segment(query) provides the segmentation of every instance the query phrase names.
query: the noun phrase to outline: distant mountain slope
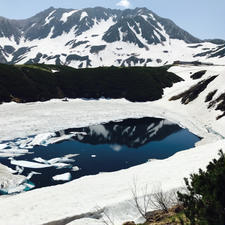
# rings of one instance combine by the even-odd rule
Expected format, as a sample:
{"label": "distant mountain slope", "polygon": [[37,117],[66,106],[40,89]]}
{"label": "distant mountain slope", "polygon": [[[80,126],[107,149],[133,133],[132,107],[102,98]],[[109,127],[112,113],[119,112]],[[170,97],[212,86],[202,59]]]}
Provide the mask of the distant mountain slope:
{"label": "distant mountain slope", "polygon": [[0,63],[18,64],[31,63],[62,64],[78,68],[105,66],[141,66],[145,65],[150,66],[162,65],[170,63],[176,60],[185,60],[189,61],[196,60],[219,63],[222,63],[224,59],[224,53],[210,57],[207,55],[198,55],[206,50],[212,51],[224,44],[223,40],[209,40],[203,41],[193,36],[179,27],[169,19],[162,18],[146,8],[127,9],[123,11],[119,10],[107,9],[99,7],[93,8],[88,8],[80,10],[56,8],[52,7],[30,18],[23,20],[9,20],[0,16]]}

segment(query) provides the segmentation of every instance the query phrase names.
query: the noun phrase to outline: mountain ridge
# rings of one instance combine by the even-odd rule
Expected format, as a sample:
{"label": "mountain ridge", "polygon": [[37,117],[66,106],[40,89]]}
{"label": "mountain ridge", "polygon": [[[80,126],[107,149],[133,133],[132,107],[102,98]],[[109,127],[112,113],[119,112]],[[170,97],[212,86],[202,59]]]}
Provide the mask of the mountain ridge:
{"label": "mountain ridge", "polygon": [[[14,20],[0,17],[0,62],[12,64],[36,63],[59,64],[67,65],[78,68],[105,66],[160,66],[178,60],[217,62],[219,60],[215,57],[210,57],[211,52],[215,53],[215,49],[224,43],[223,40],[217,39],[209,40],[200,40],[178,26],[171,20],[159,16],[147,8],[139,8],[122,10],[116,9],[108,9],[101,7],[78,9],[67,9],[51,7],[29,18],[21,20]],[[200,44],[196,48],[192,47],[193,44]],[[206,52],[204,56],[197,54]],[[98,49],[93,52],[93,47]]]}

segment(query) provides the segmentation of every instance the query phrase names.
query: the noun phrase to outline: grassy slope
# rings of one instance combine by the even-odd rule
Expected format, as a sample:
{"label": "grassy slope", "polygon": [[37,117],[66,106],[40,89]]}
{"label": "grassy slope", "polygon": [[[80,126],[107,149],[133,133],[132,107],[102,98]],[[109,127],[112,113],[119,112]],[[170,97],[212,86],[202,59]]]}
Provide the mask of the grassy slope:
{"label": "grassy slope", "polygon": [[[20,102],[39,101],[37,100],[44,101],[53,98],[61,98],[65,97],[76,98],[98,98],[102,97],[109,98],[125,98],[131,101],[152,101],[161,98],[163,92],[163,88],[172,86],[173,83],[181,81],[182,79],[176,75],[167,71],[168,67],[131,67],[127,68],[107,67],[80,69],[75,69],[67,66],[49,65],[38,64],[28,65],[10,65],[0,64],[0,102],[15,101]],[[52,73],[52,69],[60,72]]]}

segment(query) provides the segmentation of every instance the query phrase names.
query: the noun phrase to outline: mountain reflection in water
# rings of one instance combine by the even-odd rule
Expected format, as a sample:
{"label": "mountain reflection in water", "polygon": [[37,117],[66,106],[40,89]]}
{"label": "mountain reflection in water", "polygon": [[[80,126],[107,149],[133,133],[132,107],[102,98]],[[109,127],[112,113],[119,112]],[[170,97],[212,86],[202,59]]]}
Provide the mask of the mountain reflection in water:
{"label": "mountain reflection in water", "polygon": [[[73,128],[57,132],[53,140],[60,140],[59,142],[45,146],[35,146],[32,150],[33,154],[27,154],[16,158],[16,160],[25,160],[30,162],[34,162],[38,160],[45,160],[44,164],[61,157],[69,165],[61,168],[52,167],[44,168],[24,168],[23,173],[26,176],[32,171],[39,173],[32,176],[30,180],[35,184],[36,188],[53,185],[66,181],[53,180],[53,176],[66,173],[70,173],[72,180],[83,176],[97,174],[101,172],[109,172],[124,169],[147,162],[150,159],[163,159],[169,157],[178,151],[187,149],[193,147],[199,138],[185,129],[167,120],[156,118],[146,118],[136,119],[126,119],[122,121],[117,121],[80,128]],[[4,159],[4,164],[16,169],[10,163],[10,159]],[[64,136],[73,136],[68,140],[62,140]],[[79,154],[71,159],[65,157],[72,156]],[[81,132],[78,134],[75,132]],[[74,133],[75,135],[70,135]]]}

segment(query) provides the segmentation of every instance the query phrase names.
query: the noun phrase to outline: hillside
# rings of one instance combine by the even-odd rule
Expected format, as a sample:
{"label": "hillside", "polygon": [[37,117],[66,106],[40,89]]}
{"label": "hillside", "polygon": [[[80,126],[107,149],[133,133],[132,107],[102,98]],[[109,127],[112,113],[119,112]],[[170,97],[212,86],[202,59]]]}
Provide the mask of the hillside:
{"label": "hillside", "polygon": [[45,101],[54,98],[62,98],[66,97],[71,98],[91,98],[98,99],[102,97],[107,98],[125,98],[131,101],[151,101],[156,100],[162,97],[164,88],[171,87],[174,83],[182,81],[182,79],[176,75],[170,72],[167,72],[168,66],[162,67],[148,67],[118,68],[114,67],[98,68],[76,69],[67,66],[53,65],[8,65],[0,64],[0,102],[6,102],[13,101],[20,102]]}

